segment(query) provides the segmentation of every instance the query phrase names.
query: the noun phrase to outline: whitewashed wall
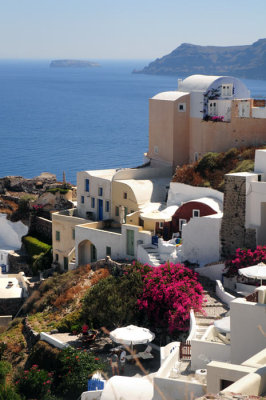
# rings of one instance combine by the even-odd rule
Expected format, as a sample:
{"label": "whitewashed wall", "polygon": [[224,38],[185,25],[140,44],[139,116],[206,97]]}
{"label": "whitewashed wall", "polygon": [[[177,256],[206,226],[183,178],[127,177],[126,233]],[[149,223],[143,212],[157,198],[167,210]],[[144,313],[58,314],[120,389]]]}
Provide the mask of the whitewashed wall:
{"label": "whitewashed wall", "polygon": [[210,197],[223,203],[223,193],[216,190],[210,188],[198,187],[193,186],[175,182],[170,182],[170,188],[168,194],[167,206],[174,205],[178,205],[188,201],[190,201],[204,197]]}
{"label": "whitewashed wall", "polygon": [[231,361],[233,363],[241,363],[243,362],[265,348],[266,342],[265,331],[266,333],[266,305],[246,301],[245,299],[239,298],[232,301],[230,305],[231,327],[231,344],[232,348]]}
{"label": "whitewashed wall", "polygon": [[266,118],[266,107],[252,107],[252,117],[255,118]]}
{"label": "whitewashed wall", "polygon": [[[103,178],[99,176],[95,176],[91,175],[88,171],[82,171],[77,173],[77,203],[78,213],[80,217],[84,218],[88,217],[87,216],[86,212],[93,212],[97,219],[98,205],[98,198],[103,199],[103,219],[107,219],[111,217],[111,180]],[[85,191],[85,179],[89,179],[89,192]],[[95,208],[91,208],[91,197],[95,198]],[[102,187],[103,191],[103,196],[99,197],[98,192],[99,187]],[[109,201],[109,212],[106,212],[105,205],[105,201]],[[84,196],[84,203],[81,203],[81,196]]]}
{"label": "whitewashed wall", "polygon": [[230,306],[231,301],[235,299],[235,296],[232,295],[225,291],[225,290],[220,280],[216,280],[216,294],[217,296],[221,301],[229,306]]}
{"label": "whitewashed wall", "polygon": [[20,221],[16,222],[12,222],[7,219],[5,214],[0,214],[0,249],[11,250],[15,250],[20,248],[21,246],[21,240],[22,236],[26,235],[28,231],[28,227],[25,225]]}
{"label": "whitewashed wall", "polygon": [[217,263],[217,264],[205,266],[206,267],[196,268],[195,267],[195,271],[200,274],[199,275],[207,277],[212,280],[214,281],[218,279],[219,280],[223,279],[222,278],[222,275],[224,271],[225,267],[224,263]]}
{"label": "whitewashed wall", "polygon": [[[122,246],[121,234],[117,233],[110,232],[98,229],[89,229],[82,225],[76,227],[75,232],[75,239],[76,259],[79,260],[79,245],[83,240],[88,240],[96,247],[97,251],[97,259],[101,259],[106,257],[106,246],[111,247],[111,255],[112,259],[116,259],[125,257],[125,252]],[[87,261],[90,262],[90,260]]]}
{"label": "whitewashed wall", "polygon": [[159,388],[164,395],[166,400],[171,399],[179,400],[190,399],[194,399],[200,397],[204,395],[206,391],[206,386],[201,383],[193,382],[186,380],[182,380],[181,378],[175,379],[166,378],[154,377],[154,387],[155,387],[154,393],[153,400],[161,400],[162,398],[161,394],[155,389]]}
{"label": "whitewashed wall", "polygon": [[202,265],[220,260],[220,230],[222,218],[222,214],[214,214],[214,215],[197,218],[192,218],[188,223],[183,225],[182,238],[182,246],[180,247],[181,253],[181,261],[189,260],[190,262],[194,262]]}
{"label": "whitewashed wall", "polygon": [[216,342],[205,341],[196,339],[191,340],[191,369],[194,370],[205,368],[209,362],[213,360],[217,361],[230,362],[231,354],[231,346],[228,344],[224,344]]}
{"label": "whitewashed wall", "polygon": [[[152,234],[151,232],[142,230],[139,226],[127,224],[123,224],[122,227],[121,248],[126,258],[132,259],[136,259],[137,258],[138,250],[137,248],[141,241],[143,245],[147,244],[151,244],[151,240]],[[130,257],[127,253],[127,229],[135,231],[134,232],[134,256]]]}

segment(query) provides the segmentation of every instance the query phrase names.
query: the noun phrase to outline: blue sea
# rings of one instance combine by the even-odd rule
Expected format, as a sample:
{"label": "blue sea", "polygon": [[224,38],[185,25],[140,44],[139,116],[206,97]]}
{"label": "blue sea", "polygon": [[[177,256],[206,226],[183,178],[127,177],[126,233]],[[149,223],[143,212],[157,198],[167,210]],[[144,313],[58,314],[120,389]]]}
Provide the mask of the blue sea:
{"label": "blue sea", "polygon": [[[1,143],[0,176],[13,175],[21,175],[28,178],[39,175],[42,171],[48,171],[57,175],[60,181],[64,170],[68,182],[76,183],[76,171],[96,169],[137,166],[143,162],[143,153],[148,150],[148,138],[149,98],[162,91],[176,90],[178,77],[141,75],[131,73],[134,68],[141,68],[149,62],[142,60],[120,61],[100,61],[101,68],[49,68],[49,60],[35,61],[6,61],[0,61],[0,121]],[[253,97],[266,97],[266,81],[243,80],[250,90]]]}

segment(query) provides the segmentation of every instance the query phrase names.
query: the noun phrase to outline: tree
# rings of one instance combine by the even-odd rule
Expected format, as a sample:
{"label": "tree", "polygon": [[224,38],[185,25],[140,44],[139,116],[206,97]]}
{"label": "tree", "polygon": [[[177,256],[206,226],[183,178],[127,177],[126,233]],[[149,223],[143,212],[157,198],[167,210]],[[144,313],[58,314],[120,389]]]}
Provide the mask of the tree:
{"label": "tree", "polygon": [[110,276],[100,281],[95,285],[89,289],[83,299],[82,312],[84,320],[93,324],[96,329],[103,326],[109,329],[112,329],[117,326],[135,322],[138,318],[139,311],[137,305],[137,298],[141,295],[143,288],[143,284],[141,275],[138,271],[131,270],[130,272],[126,272],[123,276],[119,277]]}
{"label": "tree", "polygon": [[190,314],[190,310],[201,311],[203,300],[203,288],[197,280],[197,274],[180,264],[175,264],[167,263],[159,267],[153,268],[143,277],[144,281],[144,289],[138,301],[139,308],[146,312],[151,324],[155,327],[160,327],[167,330],[171,335],[177,331],[187,331],[189,328]]}

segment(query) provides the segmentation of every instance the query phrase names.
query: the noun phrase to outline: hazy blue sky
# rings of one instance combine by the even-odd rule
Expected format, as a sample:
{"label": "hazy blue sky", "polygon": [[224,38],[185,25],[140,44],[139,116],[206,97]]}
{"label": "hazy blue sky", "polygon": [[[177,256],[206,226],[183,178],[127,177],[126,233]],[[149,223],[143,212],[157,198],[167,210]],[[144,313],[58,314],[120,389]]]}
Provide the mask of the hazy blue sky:
{"label": "hazy blue sky", "polygon": [[0,0],[0,58],[85,58],[89,59],[126,58],[152,59],[165,55],[184,42],[205,45],[226,45],[249,44],[260,38],[266,37],[266,0],[225,0],[221,1],[205,0],[93,0]]}

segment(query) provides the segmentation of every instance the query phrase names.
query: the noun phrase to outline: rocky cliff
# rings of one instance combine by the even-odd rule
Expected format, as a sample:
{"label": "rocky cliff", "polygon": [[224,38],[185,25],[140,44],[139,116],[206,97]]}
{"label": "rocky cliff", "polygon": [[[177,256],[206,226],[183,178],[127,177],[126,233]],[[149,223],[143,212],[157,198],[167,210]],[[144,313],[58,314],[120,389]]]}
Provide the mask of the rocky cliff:
{"label": "rocky cliff", "polygon": [[258,79],[266,79],[266,39],[261,39],[250,45],[221,47],[215,46],[202,46],[184,43],[169,54],[152,62],[142,70],[138,71],[134,70],[134,73],[173,75],[184,77],[194,74],[221,75],[228,75],[241,78]]}

